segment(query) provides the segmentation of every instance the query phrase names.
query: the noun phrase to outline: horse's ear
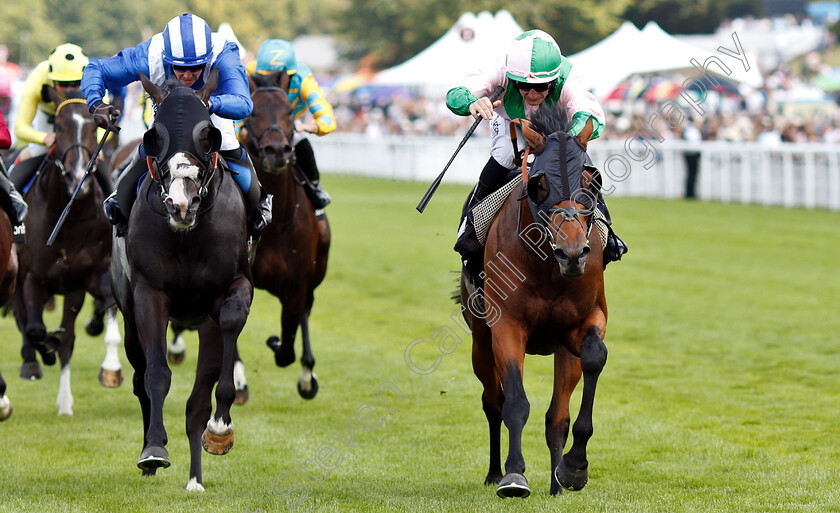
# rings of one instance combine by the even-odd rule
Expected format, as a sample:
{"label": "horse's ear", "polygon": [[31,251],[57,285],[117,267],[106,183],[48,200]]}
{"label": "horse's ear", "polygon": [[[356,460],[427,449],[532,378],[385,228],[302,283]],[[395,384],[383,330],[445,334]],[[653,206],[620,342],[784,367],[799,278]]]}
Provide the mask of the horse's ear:
{"label": "horse's ear", "polygon": [[138,73],[139,78],[142,84],[144,89],[150,96],[155,104],[159,106],[167,94],[153,83],[151,81],[146,75],[142,73]]}
{"label": "horse's ear", "polygon": [[198,147],[208,155],[215,153],[219,151],[222,143],[222,136],[221,131],[212,125],[208,124],[201,128],[198,137]]}
{"label": "horse's ear", "polygon": [[54,88],[44,83],[41,93],[41,98],[44,103],[48,103],[52,102],[57,106],[64,100],[58,93]]}
{"label": "horse's ear", "polygon": [[533,128],[532,124],[527,119],[520,119],[520,124],[523,135],[528,142],[528,143],[534,150],[537,154],[542,152],[545,147],[545,138]]}
{"label": "horse's ear", "polygon": [[206,104],[212,94],[215,90],[218,84],[219,80],[219,68],[213,68],[208,75],[204,86],[196,93],[201,100]]}
{"label": "horse's ear", "polygon": [[581,185],[583,189],[590,190],[596,194],[600,192],[603,186],[602,177],[598,169],[594,166],[584,165],[584,171],[581,180]]}
{"label": "horse's ear", "polygon": [[158,159],[166,154],[168,149],[169,141],[168,133],[165,129],[161,130],[158,129],[160,125],[156,123],[150,129],[146,131],[143,137],[143,151],[146,156]]}
{"label": "horse's ear", "polygon": [[289,87],[291,79],[290,75],[284,71],[279,73],[279,75],[277,78],[277,86],[284,90],[288,92]]}

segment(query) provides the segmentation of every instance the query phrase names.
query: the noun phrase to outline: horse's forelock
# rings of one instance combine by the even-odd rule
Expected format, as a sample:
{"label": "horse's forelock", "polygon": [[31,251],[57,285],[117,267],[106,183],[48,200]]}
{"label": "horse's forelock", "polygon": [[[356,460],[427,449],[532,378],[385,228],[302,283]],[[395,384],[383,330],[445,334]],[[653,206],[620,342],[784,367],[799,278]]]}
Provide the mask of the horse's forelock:
{"label": "horse's forelock", "polygon": [[197,181],[200,169],[198,165],[190,159],[187,153],[179,152],[173,155],[168,159],[167,164],[170,173],[173,179],[182,178],[188,178]]}
{"label": "horse's forelock", "polygon": [[534,129],[543,136],[547,136],[560,131],[566,132],[569,127],[569,121],[567,112],[565,108],[559,104],[549,105],[545,101],[528,119],[532,124]]}

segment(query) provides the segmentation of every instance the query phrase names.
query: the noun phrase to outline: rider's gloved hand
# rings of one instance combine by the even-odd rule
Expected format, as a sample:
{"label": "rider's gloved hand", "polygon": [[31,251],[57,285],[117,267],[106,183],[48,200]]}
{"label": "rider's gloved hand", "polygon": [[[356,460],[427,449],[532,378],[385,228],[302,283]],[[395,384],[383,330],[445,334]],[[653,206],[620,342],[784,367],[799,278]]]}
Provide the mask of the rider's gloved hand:
{"label": "rider's gloved hand", "polygon": [[94,121],[97,126],[117,133],[120,129],[117,123],[120,113],[114,106],[100,101],[92,110]]}

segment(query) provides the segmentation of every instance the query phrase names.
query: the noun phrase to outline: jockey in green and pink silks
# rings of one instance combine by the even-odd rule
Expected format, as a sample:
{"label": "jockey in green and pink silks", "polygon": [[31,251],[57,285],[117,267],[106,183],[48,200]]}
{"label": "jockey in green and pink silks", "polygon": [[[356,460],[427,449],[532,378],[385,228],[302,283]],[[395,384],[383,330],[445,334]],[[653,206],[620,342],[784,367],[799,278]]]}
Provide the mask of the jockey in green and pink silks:
{"label": "jockey in green and pink silks", "polygon": [[[462,256],[466,266],[470,259],[483,251],[475,237],[475,231],[468,213],[473,206],[503,185],[509,172],[515,168],[513,149],[510,139],[510,119],[526,118],[545,102],[549,105],[558,104],[564,107],[569,116],[569,132],[585,150],[589,140],[600,137],[605,125],[605,114],[595,96],[585,87],[583,79],[569,59],[562,55],[558,45],[550,35],[540,30],[530,30],[517,37],[512,43],[506,55],[501,57],[491,66],[478,69],[467,76],[463,84],[450,90],[446,99],[447,107],[455,114],[490,120],[492,139],[491,156],[481,173],[478,183],[466,207],[455,248]],[[605,261],[616,260],[626,251],[626,245],[616,237],[605,251]],[[491,103],[490,97],[499,86],[504,89],[503,97]]]}

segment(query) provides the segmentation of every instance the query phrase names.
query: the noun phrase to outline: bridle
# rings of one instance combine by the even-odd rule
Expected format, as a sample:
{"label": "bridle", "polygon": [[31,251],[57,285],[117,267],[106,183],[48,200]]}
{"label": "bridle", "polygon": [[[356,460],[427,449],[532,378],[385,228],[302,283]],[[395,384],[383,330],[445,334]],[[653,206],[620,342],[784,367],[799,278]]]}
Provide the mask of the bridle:
{"label": "bridle", "polygon": [[[89,157],[92,157],[93,153],[92,149],[84,144],[80,143],[74,143],[64,149],[60,156],[53,158],[56,166],[65,177],[69,174],[65,167],[64,161],[70,152],[75,149],[79,148],[86,151]],[[59,104],[54,115],[56,119],[57,119],[60,112],[67,104],[86,104],[86,100],[82,98],[72,98],[65,100]],[[57,149],[57,143],[56,145],[56,151]]]}
{"label": "bridle", "polygon": [[[258,133],[253,130],[250,116],[244,121],[244,126],[258,151],[260,161],[264,170],[267,170],[267,163],[268,157],[265,152],[264,148],[261,144],[263,137],[268,133],[275,131],[279,131],[285,136],[287,141],[291,146],[294,135],[294,125],[288,133],[281,125],[275,123],[268,126]],[[280,87],[258,87],[251,95],[252,101],[259,93],[276,92],[280,92],[285,95],[288,93]],[[291,157],[287,160],[287,164],[294,164],[296,159],[293,151]]]}

